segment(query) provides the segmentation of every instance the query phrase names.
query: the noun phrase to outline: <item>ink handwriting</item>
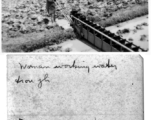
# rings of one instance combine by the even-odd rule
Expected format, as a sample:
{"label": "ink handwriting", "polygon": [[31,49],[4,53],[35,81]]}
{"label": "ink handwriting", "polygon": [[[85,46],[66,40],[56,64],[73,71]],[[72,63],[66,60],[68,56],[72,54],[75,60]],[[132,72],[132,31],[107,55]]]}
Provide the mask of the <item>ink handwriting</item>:
{"label": "ink handwriting", "polygon": [[81,69],[87,69],[88,74],[90,71],[90,67],[88,66],[82,65],[84,66],[80,65],[76,65],[76,60],[74,60],[71,66],[70,64],[57,65],[54,67],[55,69],[60,68],[60,69],[63,68],[69,68],[72,69],[70,68]]}
{"label": "ink handwriting", "polygon": [[[58,69],[74,69],[78,70],[82,69],[87,71],[87,73],[90,73],[91,69],[104,69],[108,68],[108,69],[112,68],[116,70],[118,69],[116,64],[111,63],[111,60],[110,59],[106,60],[108,61],[100,64],[95,65],[95,64],[91,66],[92,65],[82,65],[84,61],[80,64],[79,62],[79,65],[76,59],[74,60],[70,63],[63,64],[59,64],[52,67],[52,68],[57,70]],[[43,76],[41,79],[40,77],[35,79],[36,78],[30,79],[25,79],[21,78],[20,74],[15,80],[16,83],[19,84],[31,84],[35,82],[37,83],[38,82],[37,86],[38,88],[42,88],[43,84],[46,83],[50,83],[50,79],[52,78],[49,78],[49,74],[47,73],[43,74]],[[19,62],[20,68],[21,70],[25,69],[29,70],[30,69],[47,69],[51,68],[48,64],[48,66],[39,65],[35,65],[29,64],[31,65],[26,64],[24,65],[20,63]]]}
{"label": "ink handwriting", "polygon": [[39,79],[38,82],[39,80],[38,87],[39,88],[41,88],[43,84],[43,82],[50,82],[50,80],[48,78],[48,74],[49,73],[45,74],[43,79]]}
{"label": "ink handwriting", "polygon": [[117,66],[113,64],[110,63],[110,59],[108,59],[108,63],[104,64],[94,65],[93,68],[111,68],[112,67],[116,69],[117,71]]}
{"label": "ink handwriting", "polygon": [[51,67],[49,66],[37,65],[30,65],[26,64],[24,65],[20,63],[19,63],[21,71],[23,69],[47,69]]}
{"label": "ink handwriting", "polygon": [[[48,73],[44,74],[44,77],[41,79],[42,78],[38,79],[38,88],[42,88],[44,82],[48,82],[47,83],[51,81],[47,78],[49,78]],[[34,80],[30,79],[32,80],[28,79],[21,79],[20,74],[16,80],[15,78],[15,81],[17,84],[22,83],[22,84],[27,83],[34,83]]]}
{"label": "ink handwriting", "polygon": [[[111,63],[110,59],[107,59],[109,60],[105,63],[103,63],[96,65],[91,66],[87,65],[81,65],[80,62],[78,66],[77,61],[78,60],[72,60],[74,61],[70,64],[65,63],[67,64],[59,64],[52,67],[55,69],[75,69],[79,70],[82,69],[86,69],[89,74],[91,69],[92,68],[101,68],[99,69],[104,68],[115,68],[113,69],[117,70],[117,65]],[[20,63],[19,62],[20,68],[21,70],[26,69],[50,69],[52,68],[48,65],[49,66],[39,65],[33,65],[29,64],[31,65],[26,64],[24,65]]]}
{"label": "ink handwriting", "polygon": [[15,81],[17,84],[22,83],[33,83],[33,80],[26,79],[26,80],[21,79],[21,77],[19,75],[17,79],[15,79]]}

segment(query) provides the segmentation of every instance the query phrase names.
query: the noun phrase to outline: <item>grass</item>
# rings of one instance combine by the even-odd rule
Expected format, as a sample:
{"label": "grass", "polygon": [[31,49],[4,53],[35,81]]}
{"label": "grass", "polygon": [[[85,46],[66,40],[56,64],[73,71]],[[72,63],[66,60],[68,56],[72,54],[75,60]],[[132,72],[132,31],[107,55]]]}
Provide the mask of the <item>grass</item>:
{"label": "grass", "polygon": [[76,37],[73,31],[71,30],[62,30],[61,28],[57,27],[53,29],[44,33],[45,32],[41,33],[34,33],[27,35],[25,36],[27,37],[23,37],[15,38],[11,39],[3,43],[2,48],[4,52],[31,52],[37,49],[38,49],[51,45],[58,44],[68,39],[74,39]]}
{"label": "grass", "polygon": [[147,15],[148,13],[148,3],[144,3],[146,4],[138,4],[137,6],[137,4],[133,6],[127,7],[129,8],[119,10],[115,12],[113,12],[111,17],[107,18],[105,20],[97,21],[94,17],[94,20],[93,21],[99,24],[104,27],[112,26],[113,25],[123,22],[133,19],[137,17],[144,16],[142,15]]}

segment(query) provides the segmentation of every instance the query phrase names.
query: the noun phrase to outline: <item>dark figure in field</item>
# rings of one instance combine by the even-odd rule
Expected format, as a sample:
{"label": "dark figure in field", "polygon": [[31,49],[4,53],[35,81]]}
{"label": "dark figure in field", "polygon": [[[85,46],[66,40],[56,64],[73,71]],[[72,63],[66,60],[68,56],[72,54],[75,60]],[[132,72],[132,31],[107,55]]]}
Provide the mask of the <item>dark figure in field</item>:
{"label": "dark figure in field", "polygon": [[55,1],[57,0],[46,0],[46,9],[48,13],[51,18],[52,22],[55,22]]}

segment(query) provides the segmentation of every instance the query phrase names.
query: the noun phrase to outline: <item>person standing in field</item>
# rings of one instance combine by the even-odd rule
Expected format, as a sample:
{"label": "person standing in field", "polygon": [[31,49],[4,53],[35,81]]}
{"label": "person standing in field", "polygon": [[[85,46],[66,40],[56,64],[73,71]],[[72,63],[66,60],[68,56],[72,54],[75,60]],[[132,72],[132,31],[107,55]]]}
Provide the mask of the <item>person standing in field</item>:
{"label": "person standing in field", "polygon": [[55,22],[55,4],[56,0],[46,0],[46,9],[48,14],[51,18],[52,22]]}

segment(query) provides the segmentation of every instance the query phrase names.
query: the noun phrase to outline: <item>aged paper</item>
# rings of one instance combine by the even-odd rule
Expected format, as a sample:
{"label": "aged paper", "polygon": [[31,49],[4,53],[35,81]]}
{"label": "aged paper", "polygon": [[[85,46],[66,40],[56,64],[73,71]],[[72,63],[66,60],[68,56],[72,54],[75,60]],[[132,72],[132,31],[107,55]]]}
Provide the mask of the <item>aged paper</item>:
{"label": "aged paper", "polygon": [[138,55],[10,55],[7,56],[8,60],[7,69],[8,67],[7,82],[8,116],[8,120],[144,120],[143,81],[143,63],[142,58]]}

